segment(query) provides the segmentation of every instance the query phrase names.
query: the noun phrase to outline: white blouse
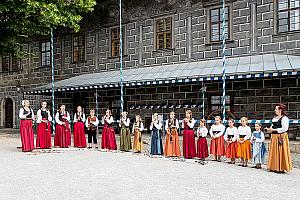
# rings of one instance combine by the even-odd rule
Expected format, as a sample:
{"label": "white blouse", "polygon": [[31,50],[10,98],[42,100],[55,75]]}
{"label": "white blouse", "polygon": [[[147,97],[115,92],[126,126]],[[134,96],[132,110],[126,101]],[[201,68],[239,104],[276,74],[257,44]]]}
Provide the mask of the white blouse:
{"label": "white blouse", "polygon": [[[211,128],[210,129],[210,135],[211,137],[216,136],[214,137],[219,137],[223,135],[225,131],[225,126],[222,124],[218,124],[220,125],[213,124]],[[216,131],[220,132],[215,135],[214,134],[214,133],[212,132]]]}
{"label": "white blouse", "polygon": [[202,127],[198,127],[197,132],[197,136],[200,137],[201,136],[202,137],[206,137],[208,133],[208,129],[204,126]]}
{"label": "white blouse", "polygon": [[[167,130],[169,127],[169,119],[166,120],[165,130]],[[178,130],[179,128],[179,123],[178,119],[175,119],[175,125]]]}
{"label": "white blouse", "polygon": [[232,127],[227,127],[226,132],[225,130],[224,140],[227,141],[228,139],[228,135],[233,136],[231,139],[232,141],[236,141],[238,137],[238,131],[237,127],[234,127],[230,128]]}
{"label": "white blouse", "polygon": [[[55,120],[57,124],[62,125],[63,123],[64,122],[60,121],[59,116],[60,116],[60,112],[57,112],[55,116]],[[69,121],[70,121],[70,116],[68,112],[66,112],[66,120]]]}
{"label": "white blouse", "polygon": [[[289,118],[287,116],[283,116],[281,122],[282,127],[280,128],[278,128],[275,130],[279,133],[284,133],[288,131],[289,127]],[[280,119],[274,117],[272,120],[272,122],[276,122]]]}
{"label": "white blouse", "polygon": [[[22,119],[26,119],[27,118],[25,114],[24,113],[25,109],[23,108],[21,108],[19,112],[19,118]],[[30,109],[32,117],[31,115],[32,120],[33,118],[34,120],[34,113],[32,109]]]}
{"label": "white blouse", "polygon": [[[80,114],[81,114],[82,118],[82,120],[81,118],[82,122],[85,122],[86,118],[85,120],[85,114],[83,113],[77,113]],[[78,122],[77,115],[76,117],[77,114],[74,114],[74,118],[73,122],[75,123]]]}
{"label": "white blouse", "polygon": [[109,119],[106,118],[105,120],[101,120],[103,126],[105,123],[105,121],[109,124],[113,123],[114,121],[113,117],[111,115]]}
{"label": "white blouse", "polygon": [[[42,121],[41,109],[40,108],[37,112],[37,123],[41,123]],[[52,116],[51,118],[50,112],[51,111],[47,110],[48,114],[48,121],[51,122],[52,120]]]}
{"label": "white blouse", "polygon": [[[187,122],[187,124],[189,127],[189,128],[193,129],[196,122],[193,117],[191,120],[191,122]],[[182,122],[182,128],[184,128],[184,119]]]}
{"label": "white blouse", "polygon": [[[258,138],[254,139],[256,140],[254,141],[258,143],[259,142],[264,142],[265,138],[264,134],[261,130],[260,135],[261,138],[260,139]],[[254,130],[253,135],[251,138],[252,140],[254,138],[254,133],[257,133],[257,131],[255,131]]]}
{"label": "white blouse", "polygon": [[136,121],[133,125],[132,131],[133,133],[136,128],[140,129],[139,130],[139,131],[143,131],[144,130],[144,126],[142,122],[140,122],[140,127],[135,127]]}
{"label": "white blouse", "polygon": [[157,128],[159,131],[162,127],[162,123],[160,121],[157,123],[151,123],[150,128],[151,131],[153,128],[153,126]]}
{"label": "white blouse", "polygon": [[244,140],[249,140],[251,138],[251,134],[252,132],[250,127],[248,126],[239,126],[238,129],[238,138],[240,138],[240,136],[243,136]]}

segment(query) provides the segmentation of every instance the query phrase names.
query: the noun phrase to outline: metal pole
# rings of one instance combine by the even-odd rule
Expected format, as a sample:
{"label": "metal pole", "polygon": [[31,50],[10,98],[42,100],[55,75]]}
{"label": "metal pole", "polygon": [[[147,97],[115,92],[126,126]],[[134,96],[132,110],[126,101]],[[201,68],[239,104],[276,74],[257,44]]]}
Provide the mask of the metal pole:
{"label": "metal pole", "polygon": [[[96,116],[99,121],[98,116],[98,90],[96,89],[95,97],[96,105]],[[97,140],[99,137],[99,128],[98,127],[100,126],[97,126],[97,130],[96,128],[97,134]]]}
{"label": "metal pole", "polygon": [[123,43],[122,38],[122,0],[119,1],[120,6],[119,4],[120,12],[120,35],[119,33],[120,37],[120,88],[121,100],[120,98],[121,102],[120,102],[121,104],[121,110],[120,108],[121,114],[124,110],[124,102],[123,85],[123,46],[122,41]]}
{"label": "metal pole", "polygon": [[225,34],[225,0],[222,0],[222,35],[222,66],[223,66],[222,70],[222,74],[223,90],[222,100],[223,118],[223,123],[225,122],[226,114],[226,79],[226,48],[225,39],[226,41]]}
{"label": "metal pole", "polygon": [[203,82],[202,81],[202,86],[201,90],[202,94],[202,119],[206,118],[205,117],[205,97],[206,87],[205,87]]}
{"label": "metal pole", "polygon": [[53,134],[55,134],[55,101],[54,84],[54,50],[53,33],[53,29],[51,29],[51,46],[50,44],[51,52],[51,61],[50,59],[51,65],[51,70],[52,74],[51,79],[52,83],[51,87],[52,85],[52,126]]}

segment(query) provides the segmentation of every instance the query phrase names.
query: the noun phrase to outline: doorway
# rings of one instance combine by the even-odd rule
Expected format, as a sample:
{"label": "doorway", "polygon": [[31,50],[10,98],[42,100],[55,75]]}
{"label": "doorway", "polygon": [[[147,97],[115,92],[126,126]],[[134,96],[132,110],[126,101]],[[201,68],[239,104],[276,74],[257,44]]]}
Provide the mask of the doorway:
{"label": "doorway", "polygon": [[5,101],[5,120],[4,127],[7,128],[13,128],[13,113],[14,115],[13,108],[13,103],[12,99],[8,98]]}

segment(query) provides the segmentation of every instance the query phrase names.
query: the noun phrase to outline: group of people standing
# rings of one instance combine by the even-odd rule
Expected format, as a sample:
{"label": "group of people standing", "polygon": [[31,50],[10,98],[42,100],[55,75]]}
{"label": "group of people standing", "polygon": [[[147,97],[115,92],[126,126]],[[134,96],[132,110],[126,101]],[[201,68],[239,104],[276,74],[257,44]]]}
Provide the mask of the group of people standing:
{"label": "group of people standing", "polygon": [[[34,139],[33,122],[36,121],[37,127],[36,148],[47,149],[52,147],[51,136],[52,129],[51,128],[52,117],[49,110],[47,108],[47,104],[44,100],[41,104],[41,108],[37,112],[36,117],[33,111],[30,107],[30,102],[27,100],[22,100],[22,107],[19,112],[20,124],[20,132],[22,144],[22,151],[27,152],[32,151],[35,147],[34,143]],[[83,148],[87,147],[85,133],[85,126],[88,134],[88,148],[92,148],[92,142],[96,145],[97,143],[96,130],[98,126],[99,122],[98,118],[95,115],[95,110],[90,110],[90,115],[86,118],[85,114],[82,112],[82,108],[78,105],[77,111],[74,115],[74,129],[73,134],[75,147]],[[58,146],[64,148],[71,146],[71,136],[70,115],[65,109],[65,105],[61,105],[60,108],[55,115],[55,127],[54,146]]]}
{"label": "group of people standing", "polygon": [[[228,127],[226,128],[222,123],[221,117],[215,116],[215,122],[208,131],[204,119],[200,120],[199,127],[194,132],[196,121],[192,116],[192,112],[187,109],[185,118],[182,121],[183,137],[182,148],[184,159],[198,158],[199,164],[204,164],[204,160],[209,156],[208,146],[206,138],[209,132],[211,138],[210,153],[214,156],[214,160],[220,162],[223,155],[230,160],[228,164],[234,164],[238,157],[241,161],[240,166],[247,167],[249,161],[252,157],[253,168],[260,169],[267,151],[264,141],[265,139],[261,124],[255,123],[255,131],[252,132],[250,127],[247,125],[248,119],[245,117],[241,118],[241,125],[237,128],[234,123],[234,119],[228,119]],[[278,104],[275,109],[276,116],[272,119],[272,123],[271,127],[264,130],[271,134],[271,142],[269,150],[268,170],[281,173],[292,169],[288,137],[289,119],[285,114],[286,108],[284,104]],[[52,118],[45,102],[41,102],[41,107],[37,112],[37,117],[35,117],[28,100],[22,101],[23,108],[20,109],[20,129],[22,145],[22,150],[26,152],[34,150],[33,120],[37,121],[37,129],[36,148],[51,148],[51,124]],[[179,120],[175,118],[175,112],[172,111],[166,121],[164,126],[157,113],[152,114],[152,121],[150,125],[151,136],[150,155],[163,155],[167,157],[181,157],[181,151],[178,134],[179,124]],[[92,148],[92,142],[95,148],[98,148],[96,130],[98,126],[99,122],[94,110],[90,110],[90,114],[87,118],[79,105],[77,111],[74,115],[74,147],[86,148],[85,126],[88,134],[88,148]],[[136,153],[140,153],[143,149],[142,134],[144,126],[140,116],[136,114],[132,129],[134,137],[133,146],[131,141],[130,122],[127,112],[122,112],[119,123],[120,131],[120,151],[129,151],[133,149]],[[54,146],[58,146],[64,148],[71,146],[71,138],[70,117],[69,113],[65,110],[65,106],[61,105],[55,116],[56,127],[55,129]],[[102,134],[101,148],[107,150],[117,150],[115,132],[112,126],[114,120],[111,111],[107,110],[101,121],[103,125]],[[166,137],[163,145],[163,139],[162,130],[166,129]],[[195,140],[195,134],[198,138],[197,144]]]}

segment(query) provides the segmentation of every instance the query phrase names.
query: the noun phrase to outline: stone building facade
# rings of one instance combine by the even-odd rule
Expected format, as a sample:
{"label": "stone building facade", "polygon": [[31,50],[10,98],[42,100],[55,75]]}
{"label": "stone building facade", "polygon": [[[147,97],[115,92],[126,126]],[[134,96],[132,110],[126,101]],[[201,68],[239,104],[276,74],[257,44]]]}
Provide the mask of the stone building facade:
{"label": "stone building facade", "polygon": [[[123,38],[124,42],[124,70],[134,68],[149,67],[214,59],[222,57],[221,42],[217,39],[220,35],[220,23],[221,13],[219,1],[189,0],[176,0],[164,1],[156,0],[146,6],[129,5],[124,10]],[[299,19],[300,6],[298,1],[258,0],[227,0],[226,5],[226,20],[227,28],[226,53],[228,57],[245,56],[270,53],[296,55],[300,55],[300,30]],[[55,81],[63,80],[77,75],[118,70],[120,65],[119,57],[115,55],[118,33],[118,20],[109,20],[105,25],[97,24],[78,33],[66,35],[56,34],[54,43],[55,49]],[[235,117],[247,116],[252,119],[270,119],[273,115],[274,105],[279,102],[287,104],[289,117],[295,119],[300,119],[300,78],[296,76],[285,76],[276,78],[262,78],[231,80],[227,81],[227,93],[230,97],[230,108]],[[14,59],[3,57],[0,63],[0,95],[0,127],[18,127],[18,110],[25,91],[30,91],[41,85],[51,83],[51,67],[49,67],[49,39],[30,42],[23,47],[32,53],[20,61],[18,67],[14,67]],[[154,86],[147,86],[125,87],[125,109],[130,111],[130,115],[139,112],[145,120],[151,118],[151,112],[167,113],[169,109],[149,110],[130,110],[129,105],[167,104],[202,103],[200,90],[202,83],[189,83],[187,84],[173,84]],[[70,111],[74,111],[76,106],[80,104],[86,109],[95,107],[94,90],[73,92],[56,92],[56,103],[65,103]],[[119,108],[120,89],[115,88],[98,90],[100,114],[107,108],[112,108],[116,114]],[[212,98],[218,98],[221,94],[222,87],[220,81],[206,81],[207,93],[205,94],[206,116],[220,105],[213,104]],[[30,99],[35,111],[38,107],[41,99],[50,100],[50,93],[35,95],[25,93],[25,98]],[[202,109],[193,107],[194,117],[200,118]],[[176,109],[176,113],[183,115],[185,109]],[[119,19],[115,13],[111,13],[111,19]],[[159,23],[163,24],[162,32]],[[19,85],[20,92],[16,91]],[[164,35],[160,39],[159,34]]]}

